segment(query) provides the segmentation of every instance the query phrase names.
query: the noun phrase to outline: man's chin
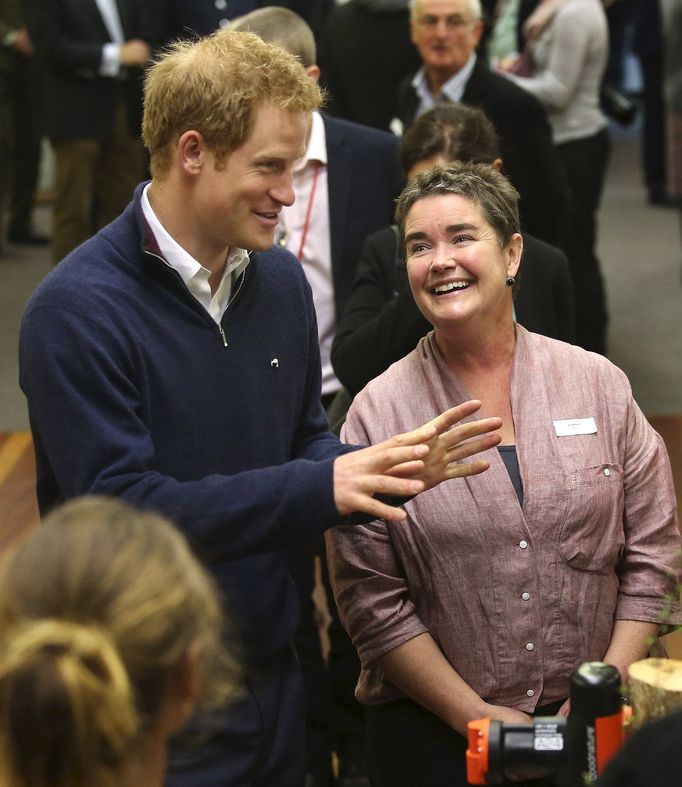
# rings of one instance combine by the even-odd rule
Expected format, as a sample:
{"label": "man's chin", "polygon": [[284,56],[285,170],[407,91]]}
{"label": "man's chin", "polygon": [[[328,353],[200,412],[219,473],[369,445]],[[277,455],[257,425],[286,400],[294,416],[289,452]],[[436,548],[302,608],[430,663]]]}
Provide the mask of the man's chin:
{"label": "man's chin", "polygon": [[271,247],[274,243],[274,231],[267,235],[259,234],[249,239],[249,244],[243,247],[257,252],[261,251],[265,251]]}

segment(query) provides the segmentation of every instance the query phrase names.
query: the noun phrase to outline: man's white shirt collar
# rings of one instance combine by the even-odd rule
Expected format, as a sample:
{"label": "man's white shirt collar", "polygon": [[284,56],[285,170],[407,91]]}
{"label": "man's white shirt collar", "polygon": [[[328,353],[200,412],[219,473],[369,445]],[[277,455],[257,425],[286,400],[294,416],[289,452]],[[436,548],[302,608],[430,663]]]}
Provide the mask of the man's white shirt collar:
{"label": "man's white shirt collar", "polygon": [[312,118],[310,136],[305,152],[302,158],[298,160],[293,168],[294,172],[299,172],[305,168],[310,162],[316,161],[326,166],[328,162],[327,148],[326,143],[326,137],[323,118],[318,111],[313,111]]}
{"label": "man's white shirt collar", "polygon": [[143,191],[141,202],[143,213],[156,240],[165,263],[176,271],[192,294],[209,313],[216,323],[220,324],[230,299],[232,290],[232,284],[247,266],[250,260],[246,250],[237,248],[230,249],[223,274],[215,294],[211,295],[209,283],[210,271],[202,265],[181,246],[175,240],[162,225],[150,204],[147,192],[151,184],[147,184]]}

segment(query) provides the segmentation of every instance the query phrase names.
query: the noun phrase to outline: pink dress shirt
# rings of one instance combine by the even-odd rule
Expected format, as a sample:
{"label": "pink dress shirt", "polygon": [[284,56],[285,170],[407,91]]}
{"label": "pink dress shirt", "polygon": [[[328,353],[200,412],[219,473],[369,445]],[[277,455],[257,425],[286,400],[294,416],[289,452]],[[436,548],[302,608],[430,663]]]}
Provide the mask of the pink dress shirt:
{"label": "pink dress shirt", "polygon": [[[511,402],[525,499],[521,508],[497,448],[484,453],[492,467],[480,476],[451,480],[407,502],[405,522],[338,527],[327,533],[329,566],[340,615],[357,648],[363,665],[356,694],[361,702],[378,703],[401,695],[396,688],[384,683],[374,660],[423,632],[429,632],[457,672],[486,701],[533,712],[536,707],[567,697],[569,674],[582,662],[604,657],[615,619],[659,622],[665,596],[674,588],[680,544],[672,479],[666,448],[635,403],[625,374],[603,357],[516,327],[517,339],[511,385]],[[372,444],[422,424],[444,410],[471,398],[445,363],[430,332],[411,353],[373,381],[354,399],[342,437],[350,443]],[[563,422],[594,418],[595,432],[579,424],[575,433],[557,437]],[[676,605],[668,622],[682,621]]]}

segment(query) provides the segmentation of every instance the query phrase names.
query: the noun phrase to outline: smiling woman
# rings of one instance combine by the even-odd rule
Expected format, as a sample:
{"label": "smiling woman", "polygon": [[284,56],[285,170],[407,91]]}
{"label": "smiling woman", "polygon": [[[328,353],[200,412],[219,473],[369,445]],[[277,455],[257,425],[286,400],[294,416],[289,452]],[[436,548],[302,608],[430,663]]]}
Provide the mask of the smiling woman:
{"label": "smiling woman", "polygon": [[[405,246],[409,281],[417,304],[427,320],[439,330],[447,332],[448,320],[474,319],[468,329],[478,332],[482,329],[481,321],[489,320],[506,325],[506,333],[511,336],[513,331],[511,286],[516,282],[523,246],[516,207],[517,193],[504,177],[486,168],[485,179],[472,171],[459,173],[455,181],[447,170],[437,167],[422,176],[405,189],[399,201],[396,216]],[[497,187],[494,193],[489,186],[491,182]]]}
{"label": "smiling woman", "polygon": [[[476,397],[482,401],[480,413],[502,417],[502,445],[485,453],[491,468],[483,475],[442,485],[407,502],[404,522],[375,521],[364,527],[339,527],[327,534],[330,572],[341,617],[359,652],[362,668],[356,696],[367,704],[370,774],[374,787],[454,787],[467,784],[464,755],[467,722],[484,717],[525,724],[536,714],[567,713],[568,677],[581,662],[599,659],[616,666],[626,680],[628,664],[645,655],[676,574],[676,555],[680,545],[672,480],[665,447],[637,407],[624,374],[606,359],[573,346],[529,332],[513,322],[511,290],[521,250],[515,190],[489,166],[458,164],[424,173],[404,189],[396,214],[406,245],[408,274],[417,305],[434,327],[414,351],[368,385],[353,401],[343,434],[347,441],[373,444],[397,430],[405,430],[447,405]],[[677,608],[671,619],[682,620]]]}

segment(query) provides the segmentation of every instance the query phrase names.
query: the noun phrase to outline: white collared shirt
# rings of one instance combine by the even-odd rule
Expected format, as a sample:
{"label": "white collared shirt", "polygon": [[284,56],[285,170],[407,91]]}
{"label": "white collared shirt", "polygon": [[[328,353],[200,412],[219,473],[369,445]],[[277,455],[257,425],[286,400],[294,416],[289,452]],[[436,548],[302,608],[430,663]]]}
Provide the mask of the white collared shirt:
{"label": "white collared shirt", "polygon": [[209,283],[210,271],[204,267],[176,242],[163,226],[154,212],[148,198],[149,183],[143,190],[141,204],[145,218],[156,240],[165,263],[170,267],[176,270],[191,293],[219,326],[230,301],[233,284],[245,269],[250,260],[248,253],[242,249],[236,248],[229,251],[221,280],[214,294],[212,294]]}
{"label": "white collared shirt", "polygon": [[102,60],[99,71],[100,76],[117,77],[121,69],[120,58],[120,46],[125,40],[116,0],[94,0],[102,19],[105,27],[112,42],[103,45],[102,52]]}
{"label": "white collared shirt", "polygon": [[412,85],[415,89],[420,102],[416,116],[420,116],[440,103],[446,102],[455,103],[461,101],[465,88],[476,62],[476,56],[474,52],[463,67],[450,78],[441,88],[439,93],[435,96],[430,92],[424,66],[419,70],[412,81]]}
{"label": "white collared shirt", "polygon": [[[319,112],[313,112],[311,133],[304,156],[294,167],[293,178],[295,201],[292,206],[283,208],[274,240],[297,256],[303,267],[312,290],[317,319],[322,368],[322,395],[338,391],[341,386],[334,373],[330,362],[331,347],[336,328],[336,315],[332,269],[327,165],[328,161],[324,122]],[[310,212],[304,244],[301,248],[309,206]],[[314,196],[311,194],[315,182]]]}

